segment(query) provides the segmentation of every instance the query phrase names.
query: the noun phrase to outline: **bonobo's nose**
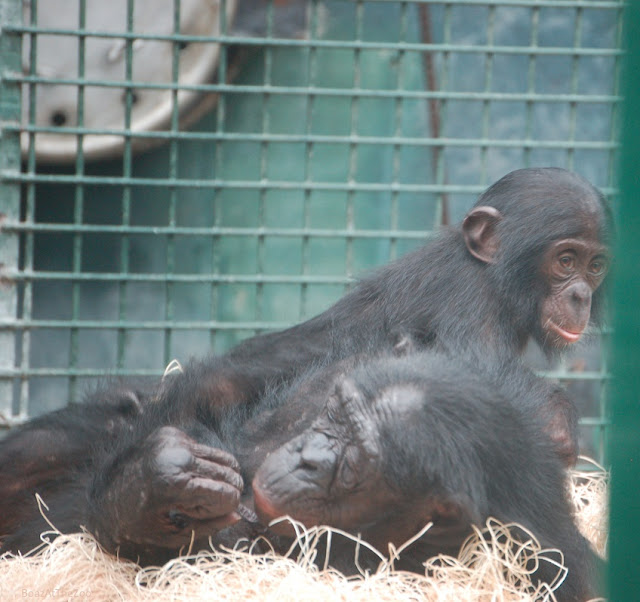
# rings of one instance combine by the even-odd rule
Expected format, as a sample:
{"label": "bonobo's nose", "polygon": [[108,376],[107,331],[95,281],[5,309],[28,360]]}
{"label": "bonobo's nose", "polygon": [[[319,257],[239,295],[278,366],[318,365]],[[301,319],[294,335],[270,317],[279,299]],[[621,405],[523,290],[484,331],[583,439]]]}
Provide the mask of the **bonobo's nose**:
{"label": "bonobo's nose", "polygon": [[328,486],[333,479],[336,457],[335,451],[332,448],[331,440],[323,433],[315,432],[304,440],[300,449],[297,470],[302,472],[301,478],[312,481],[319,485]]}
{"label": "bonobo's nose", "polygon": [[577,310],[583,311],[590,308],[592,290],[586,282],[579,282],[572,285],[571,290],[571,296],[570,298],[572,303]]}

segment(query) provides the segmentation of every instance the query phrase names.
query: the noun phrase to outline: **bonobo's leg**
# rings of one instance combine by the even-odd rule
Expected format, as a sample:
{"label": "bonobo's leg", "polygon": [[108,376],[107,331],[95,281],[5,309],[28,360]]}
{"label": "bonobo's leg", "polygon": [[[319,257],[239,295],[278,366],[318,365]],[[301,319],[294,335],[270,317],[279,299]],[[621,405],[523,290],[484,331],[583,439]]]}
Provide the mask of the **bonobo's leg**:
{"label": "bonobo's leg", "polygon": [[87,526],[104,547],[123,556],[148,562],[166,559],[193,542],[201,542],[221,529],[237,522],[241,517],[236,513],[243,485],[238,464],[234,457],[226,451],[198,443],[183,431],[171,426],[164,426],[155,431],[143,442],[123,450],[98,471],[89,492],[89,513]]}
{"label": "bonobo's leg", "polygon": [[141,411],[144,395],[132,389],[112,387],[94,392],[85,403],[75,404],[32,420],[12,431],[0,443],[0,536],[9,534],[25,521],[40,515],[35,497],[38,492],[45,500],[77,478],[77,474],[89,468],[102,447],[109,444],[133,427]]}

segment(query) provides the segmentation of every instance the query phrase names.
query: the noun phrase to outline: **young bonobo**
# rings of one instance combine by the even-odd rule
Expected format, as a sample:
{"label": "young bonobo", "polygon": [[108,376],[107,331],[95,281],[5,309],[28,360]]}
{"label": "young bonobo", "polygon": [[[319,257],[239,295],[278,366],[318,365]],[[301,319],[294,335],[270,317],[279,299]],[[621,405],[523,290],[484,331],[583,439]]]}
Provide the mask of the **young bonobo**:
{"label": "young bonobo", "polygon": [[[401,357],[355,358],[308,370],[284,390],[274,391],[253,410],[228,408],[216,425],[180,421],[176,409],[160,400],[145,405],[138,426],[104,454],[105,465],[97,465],[88,494],[48,499],[54,525],[58,507],[73,504],[80,519],[108,550],[145,563],[161,562],[185,550],[208,547],[209,536],[214,545],[231,545],[240,538],[264,534],[281,553],[289,549],[291,532],[286,522],[267,528],[271,520],[286,514],[308,526],[326,524],[362,537],[385,554],[390,542],[399,546],[432,520],[432,528],[401,555],[396,567],[421,572],[423,560],[439,553],[455,554],[474,524],[482,526],[489,515],[503,522],[517,522],[533,532],[544,547],[561,549],[569,573],[557,594],[559,600],[585,600],[593,594],[598,559],[575,527],[566,494],[563,466],[549,438],[542,435],[538,409],[546,404],[546,390],[518,377],[518,372],[500,370],[491,375],[481,375],[462,362],[429,351]],[[330,563],[346,573],[355,571],[353,542],[337,537],[332,540]],[[550,583],[558,570],[542,561],[534,578]],[[28,525],[6,542],[9,548],[25,547]],[[365,554],[358,566],[375,569],[376,559]],[[503,379],[499,391],[494,381]]]}
{"label": "young bonobo", "polygon": [[[549,356],[559,353],[580,339],[590,321],[597,324],[602,316],[603,293],[600,287],[607,273],[612,225],[611,212],[602,194],[579,175],[557,168],[533,168],[514,171],[491,186],[479,199],[458,227],[446,229],[423,247],[372,273],[323,314],[289,329],[248,339],[222,357],[206,359],[174,383],[175,390],[166,394],[190,406],[192,414],[204,411],[214,416],[222,407],[258,401],[269,383],[287,381],[306,366],[321,360],[336,347],[343,356],[381,346],[391,329],[411,333],[420,346],[452,353],[476,353],[479,362],[491,365],[520,358],[529,340],[534,339]],[[559,453],[571,464],[577,455],[575,408],[560,389],[550,386],[548,396],[555,422],[545,427],[554,439]]]}

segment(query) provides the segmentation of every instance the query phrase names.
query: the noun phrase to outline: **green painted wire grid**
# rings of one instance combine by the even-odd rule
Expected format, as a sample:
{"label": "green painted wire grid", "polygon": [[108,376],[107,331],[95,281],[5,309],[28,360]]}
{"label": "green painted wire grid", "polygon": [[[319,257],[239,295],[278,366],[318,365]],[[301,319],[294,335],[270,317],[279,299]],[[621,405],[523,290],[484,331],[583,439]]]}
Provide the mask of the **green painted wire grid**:
{"label": "green painted wire grid", "polygon": [[[286,326],[321,311],[342,294],[354,276],[415,248],[443,218],[443,204],[452,223],[458,220],[481,190],[509,170],[528,165],[557,165],[577,170],[609,194],[613,194],[622,3],[617,1],[565,0],[502,0],[494,1],[300,0],[306,11],[304,36],[281,33],[282,7],[266,1],[261,31],[237,30],[223,17],[219,33],[206,38],[178,32],[182,4],[173,2],[173,33],[154,35],[137,32],[134,0],[128,0],[122,31],[106,32],[91,26],[90,3],[76,0],[65,28],[47,29],[38,19],[38,1],[30,0],[29,22],[22,22],[22,0],[0,0],[2,35],[0,42],[0,188],[2,281],[11,285],[0,287],[0,412],[10,423],[80,398],[86,387],[104,374],[156,376],[171,359],[224,350],[249,334]],[[593,455],[603,460],[607,420],[605,388],[607,368],[596,349],[543,371],[564,380],[590,401],[582,419],[582,435]],[[120,158],[94,162],[81,149],[68,166],[48,166],[36,155],[38,135],[62,132],[81,141],[91,135],[121,135],[125,143]],[[172,41],[170,83],[148,84],[134,81],[134,43],[138,39]],[[220,42],[220,67],[209,83],[186,85],[178,83],[180,48],[203,41]],[[35,124],[37,87],[47,84],[77,89],[77,124]],[[163,130],[140,132],[130,126],[136,91],[168,89],[173,100],[169,124]],[[71,36],[77,40],[78,70],[64,76],[37,72],[38,42],[44,36]],[[119,80],[98,79],[88,74],[85,58],[88,45],[96,38],[123,41],[125,67]],[[86,127],[88,90],[122,88],[125,119],[119,128]],[[176,94],[183,88],[217,95],[216,107],[189,129],[181,128]],[[159,144],[154,150],[136,154],[135,143],[143,139]],[[30,93],[26,113],[21,116],[21,93]],[[19,133],[28,140],[21,165]],[[29,55],[22,56],[21,45],[29,39]]]}

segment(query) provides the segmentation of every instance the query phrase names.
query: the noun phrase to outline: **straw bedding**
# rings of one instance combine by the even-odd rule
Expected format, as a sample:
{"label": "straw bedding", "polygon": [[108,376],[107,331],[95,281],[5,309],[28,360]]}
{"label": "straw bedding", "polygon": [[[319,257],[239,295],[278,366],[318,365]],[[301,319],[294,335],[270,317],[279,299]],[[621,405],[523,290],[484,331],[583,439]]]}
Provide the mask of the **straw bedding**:
{"label": "straw bedding", "polygon": [[[397,550],[390,549],[387,559],[376,573],[348,578],[330,569],[317,568],[315,562],[315,543],[318,537],[326,537],[327,529],[321,528],[306,530],[298,525],[299,547],[287,557],[251,554],[250,542],[243,542],[234,550],[198,554],[187,561],[183,558],[173,560],[162,567],[140,568],[133,563],[120,561],[103,552],[87,533],[57,537],[29,555],[16,557],[8,554],[0,559],[0,597],[3,601],[32,599],[109,601],[116,600],[161,602],[167,600],[205,600],[226,601],[253,600],[281,602],[305,600],[393,601],[444,600],[505,601],[554,600],[553,590],[565,574],[561,555],[555,550],[542,550],[535,540],[521,543],[510,538],[508,526],[491,519],[466,541],[457,558],[443,557],[428,559],[424,576],[393,570],[393,557]],[[581,530],[601,555],[605,554],[607,531],[607,475],[599,466],[597,471],[576,471],[571,475],[570,488],[576,508],[576,518]],[[558,581],[549,587],[533,587],[526,566],[531,557],[538,562],[550,562],[557,566]]]}

